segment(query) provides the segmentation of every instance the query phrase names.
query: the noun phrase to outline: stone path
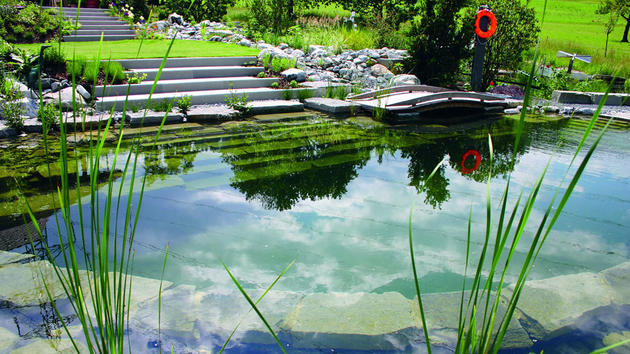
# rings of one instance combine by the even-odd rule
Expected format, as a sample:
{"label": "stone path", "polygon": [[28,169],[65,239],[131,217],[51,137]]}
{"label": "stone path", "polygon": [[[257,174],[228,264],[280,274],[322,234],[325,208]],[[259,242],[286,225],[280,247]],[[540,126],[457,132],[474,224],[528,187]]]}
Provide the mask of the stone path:
{"label": "stone path", "polygon": [[[79,29],[74,31],[71,35],[64,36],[63,40],[67,42],[82,41],[99,41],[103,33],[103,40],[107,41],[131,39],[135,39],[135,32],[129,24],[116,17],[109,14],[106,9],[85,8],[81,8],[79,14],[78,20],[81,25]],[[62,12],[64,17],[70,20],[74,23],[77,18],[77,8],[63,7]],[[45,8],[58,10],[58,8],[44,7]]]}
{"label": "stone path", "polygon": [[[259,308],[290,351],[319,349],[349,351],[407,351],[423,346],[422,326],[416,301],[394,292],[380,294],[370,293],[324,293],[306,294],[282,291],[272,291],[260,302]],[[621,308],[630,304],[630,261],[598,273],[581,273],[528,282],[524,290],[515,317],[508,330],[504,343],[504,348],[527,348],[540,341],[545,342],[588,325],[590,316],[600,316],[608,311],[614,311],[617,316]],[[163,287],[161,324],[163,345],[173,345],[176,352],[187,351],[197,352],[219,347],[235,326],[241,323],[232,343],[244,350],[274,349],[275,344],[265,327],[236,289],[199,289],[189,285],[176,285],[166,282]],[[68,341],[62,333],[57,339],[30,336],[19,337],[15,324],[20,325],[20,334],[38,326],[29,310],[42,307],[48,300],[39,282],[45,277],[55,297],[60,299],[64,297],[47,261],[31,261],[22,255],[0,252],[0,301],[8,305],[0,311],[0,347],[3,351],[30,352],[34,348],[44,352],[53,352],[53,345],[67,347]],[[132,331],[132,341],[145,347],[157,339],[158,280],[135,277],[130,316]],[[456,338],[459,292],[423,295],[432,342],[439,348],[452,349]],[[604,333],[609,340],[627,335],[620,329],[615,327]],[[247,290],[253,299],[261,295],[262,290]],[[503,296],[510,296],[510,288],[506,288]],[[7,321],[7,316],[13,316],[15,322]],[[501,307],[498,314],[504,313],[505,308]]]}

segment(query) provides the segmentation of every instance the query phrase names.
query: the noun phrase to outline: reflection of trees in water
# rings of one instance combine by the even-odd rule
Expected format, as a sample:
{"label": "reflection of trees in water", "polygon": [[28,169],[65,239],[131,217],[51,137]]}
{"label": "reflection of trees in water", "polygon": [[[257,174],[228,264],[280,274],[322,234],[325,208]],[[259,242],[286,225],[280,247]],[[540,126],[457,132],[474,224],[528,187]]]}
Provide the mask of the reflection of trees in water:
{"label": "reflection of trees in water", "polygon": [[147,176],[147,182],[149,185],[159,178],[163,180],[169,175],[175,175],[184,174],[190,171],[194,167],[193,163],[197,154],[200,152],[200,149],[189,143],[190,144],[161,145],[153,149],[147,150],[144,154],[145,172]]}

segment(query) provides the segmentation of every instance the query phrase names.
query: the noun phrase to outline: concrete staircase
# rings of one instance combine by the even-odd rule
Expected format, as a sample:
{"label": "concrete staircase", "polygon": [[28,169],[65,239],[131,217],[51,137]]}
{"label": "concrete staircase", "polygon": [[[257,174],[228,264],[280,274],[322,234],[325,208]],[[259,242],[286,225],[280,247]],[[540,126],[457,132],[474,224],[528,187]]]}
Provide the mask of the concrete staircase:
{"label": "concrete staircase", "polygon": [[[103,32],[103,41],[123,40],[135,38],[135,32],[127,23],[114,16],[112,16],[104,9],[81,8],[79,14],[78,20],[81,25],[79,29],[75,31],[70,35],[64,36],[63,40],[67,42],[84,41],[99,41]],[[73,22],[77,19],[77,8],[62,7],[63,16]],[[53,8],[57,10],[60,8]]]}
{"label": "concrete staircase", "polygon": [[[243,65],[256,60],[256,57],[210,57],[188,58],[168,58],[150,102],[155,103],[166,100],[175,100],[184,96],[191,96],[191,105],[198,105],[224,103],[226,96],[234,95],[240,97],[247,95],[249,101],[258,100],[275,100],[283,98],[283,90],[274,89],[270,88],[272,83],[277,81],[277,78],[256,78],[257,74],[263,71],[263,67]],[[139,75],[146,74],[147,78],[141,84],[123,85],[95,86],[94,92],[97,99],[96,108],[101,111],[110,111],[113,106],[115,111],[121,111],[126,98],[130,107],[145,108],[150,91],[162,60],[158,59],[139,59],[137,60],[117,60],[126,70],[127,75],[135,74]]]}

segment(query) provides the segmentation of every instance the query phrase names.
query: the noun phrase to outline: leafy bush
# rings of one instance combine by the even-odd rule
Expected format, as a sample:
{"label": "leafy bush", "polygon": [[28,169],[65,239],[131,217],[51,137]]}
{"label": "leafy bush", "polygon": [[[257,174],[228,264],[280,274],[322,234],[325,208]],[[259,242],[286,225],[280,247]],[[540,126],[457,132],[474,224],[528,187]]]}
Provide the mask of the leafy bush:
{"label": "leafy bush", "polygon": [[107,80],[111,84],[119,84],[125,79],[125,75],[124,70],[121,64],[117,62],[113,61],[108,61],[101,64],[103,72]]}
{"label": "leafy bush", "polygon": [[192,3],[192,7],[190,1],[174,0],[167,0],[163,3],[169,11],[178,13],[188,20],[192,20],[199,22],[206,20],[215,21],[220,21],[223,16],[227,13],[227,7],[234,5],[234,0],[209,0],[205,1],[201,0],[197,0]]}
{"label": "leafy bush", "polygon": [[260,78],[264,78],[266,76],[264,71],[262,71],[258,73],[257,77]]}
{"label": "leafy bush", "polygon": [[52,10],[42,10],[38,5],[30,4],[19,11],[16,7],[17,2],[8,1],[4,1],[0,6],[0,35],[10,42],[26,43],[37,42],[43,42],[58,35],[58,31],[59,27],[66,28],[66,21],[59,22],[59,18]]}
{"label": "leafy bush", "polygon": [[2,113],[2,117],[7,121],[8,126],[18,131],[22,130],[24,126],[24,118],[22,117],[23,109],[22,104],[18,101],[8,101],[3,104],[1,108]]}
{"label": "leafy bush", "polygon": [[50,127],[53,125],[57,124],[59,116],[59,111],[57,107],[53,104],[48,104],[40,108],[37,113],[37,119],[42,122],[44,127]]}
{"label": "leafy bush", "polygon": [[224,100],[225,100],[226,104],[228,107],[237,111],[242,115],[248,115],[251,110],[251,106],[248,105],[248,94],[245,94],[239,97],[234,92],[229,95],[225,96]]}
{"label": "leafy bush", "polygon": [[151,110],[158,112],[171,112],[173,104],[171,100],[165,99],[164,99],[151,104]]}
{"label": "leafy bush", "polygon": [[293,0],[252,0],[250,4],[250,25],[254,31],[261,33],[265,33],[269,32],[277,34],[284,33],[292,24],[293,5]]}
{"label": "leafy bush", "polygon": [[[494,35],[487,41],[484,65],[484,70],[482,76],[482,89],[488,88],[490,82],[495,81],[500,69],[517,70],[523,61],[524,52],[535,46],[540,30],[534,9],[523,3],[506,0],[476,0],[477,5],[487,4],[497,18],[497,29]],[[474,23],[477,11],[469,11],[465,18],[463,23]]]}
{"label": "leafy bush", "polygon": [[472,26],[461,26],[459,20],[461,11],[468,2],[464,0],[425,0],[422,5],[422,17],[414,20],[410,33],[411,48],[409,52],[410,56],[407,62],[409,69],[424,83],[432,85],[448,85],[454,83],[457,79],[459,74],[460,62],[472,55],[469,46],[473,36]]}
{"label": "leafy bush", "polygon": [[279,84],[278,82],[274,82],[271,84],[271,88],[277,89],[278,87],[279,89]]}
{"label": "leafy bush", "polygon": [[92,82],[97,78],[100,71],[100,66],[98,62],[94,61],[87,61],[85,67],[84,67],[82,79],[88,82]]}
{"label": "leafy bush", "polygon": [[296,80],[292,80],[289,84],[290,87],[293,88],[297,88],[298,86],[298,82]]}
{"label": "leafy bush", "polygon": [[313,91],[307,89],[304,89],[297,91],[297,96],[298,100],[303,101],[306,99],[314,97],[313,96]]}
{"label": "leafy bush", "polygon": [[179,99],[176,101],[178,108],[183,114],[187,114],[188,110],[190,109],[191,103],[191,96],[184,96]]}
{"label": "leafy bush", "polygon": [[294,68],[296,64],[296,59],[282,58],[278,57],[274,57],[271,62],[271,70],[276,73],[279,73],[285,70],[292,68]]}
{"label": "leafy bush", "polygon": [[143,80],[147,78],[147,74],[145,73],[139,74],[141,73],[135,72],[131,74],[132,75],[127,74],[127,80],[129,84],[140,84]]}
{"label": "leafy bush", "polygon": [[13,101],[18,100],[22,98],[22,96],[15,83],[14,79],[5,76],[0,84],[0,95],[8,101]]}
{"label": "leafy bush", "polygon": [[51,74],[63,73],[67,69],[66,60],[63,51],[57,46],[52,46],[43,51],[42,66],[42,71]]}

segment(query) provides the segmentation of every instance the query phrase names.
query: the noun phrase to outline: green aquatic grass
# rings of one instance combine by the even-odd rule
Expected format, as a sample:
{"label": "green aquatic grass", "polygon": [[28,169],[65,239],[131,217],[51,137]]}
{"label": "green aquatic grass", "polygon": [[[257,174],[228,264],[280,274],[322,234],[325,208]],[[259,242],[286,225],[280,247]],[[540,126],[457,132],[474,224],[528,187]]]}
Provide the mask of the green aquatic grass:
{"label": "green aquatic grass", "polygon": [[[203,41],[174,40],[169,57],[222,57],[245,56],[258,56],[259,50],[252,48],[227,43]],[[157,39],[135,39],[133,40],[111,41],[103,42],[102,49],[103,57],[107,58],[116,59],[157,58],[162,58],[167,49],[171,44],[171,40]],[[61,42],[60,46],[68,59],[74,54],[78,57],[93,57],[95,48],[98,42]],[[36,43],[34,44],[16,44],[15,46],[29,51],[33,53],[39,53],[41,44]],[[141,51],[137,50],[142,43]]]}

